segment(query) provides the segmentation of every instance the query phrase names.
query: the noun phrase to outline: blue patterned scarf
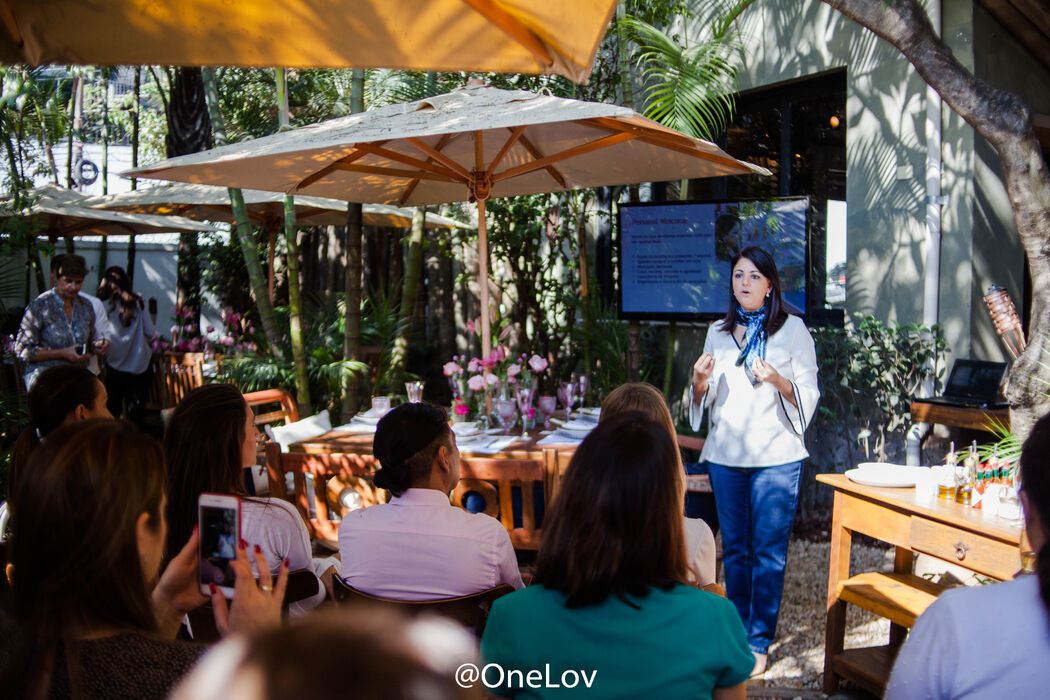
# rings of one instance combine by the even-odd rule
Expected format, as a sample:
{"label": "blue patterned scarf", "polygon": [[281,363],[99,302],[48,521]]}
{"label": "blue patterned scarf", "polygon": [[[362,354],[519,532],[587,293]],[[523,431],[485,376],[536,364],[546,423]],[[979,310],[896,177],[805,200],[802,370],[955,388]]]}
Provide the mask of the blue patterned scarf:
{"label": "blue patterned scarf", "polygon": [[765,360],[766,345],[768,336],[765,327],[767,312],[767,308],[764,304],[760,309],[753,311],[748,311],[738,306],[736,314],[737,323],[746,326],[744,340],[740,354],[735,364],[739,367],[742,363],[748,371],[749,376],[756,356]]}

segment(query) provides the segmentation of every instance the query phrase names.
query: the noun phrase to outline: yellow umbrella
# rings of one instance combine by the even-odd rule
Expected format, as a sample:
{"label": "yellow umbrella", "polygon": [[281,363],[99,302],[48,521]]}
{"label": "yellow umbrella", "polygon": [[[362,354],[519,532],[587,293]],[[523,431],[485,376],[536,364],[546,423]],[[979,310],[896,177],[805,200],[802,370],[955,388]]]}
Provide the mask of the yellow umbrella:
{"label": "yellow umbrella", "polygon": [[122,175],[314,195],[355,201],[415,205],[466,200],[478,203],[479,269],[483,353],[490,350],[485,202],[488,198],[633,183],[742,174],[769,175],[766,169],[733,158],[713,144],[669,129],[625,107],[470,84],[451,92],[411,103],[398,104],[143,166]]}
{"label": "yellow umbrella", "polygon": [[122,65],[127,64],[273,66],[337,68],[398,68],[433,71],[468,71],[560,74],[580,84],[589,78],[597,49],[616,7],[616,0],[274,0],[236,0],[228,3],[211,0],[0,0],[0,49],[1,63]]}

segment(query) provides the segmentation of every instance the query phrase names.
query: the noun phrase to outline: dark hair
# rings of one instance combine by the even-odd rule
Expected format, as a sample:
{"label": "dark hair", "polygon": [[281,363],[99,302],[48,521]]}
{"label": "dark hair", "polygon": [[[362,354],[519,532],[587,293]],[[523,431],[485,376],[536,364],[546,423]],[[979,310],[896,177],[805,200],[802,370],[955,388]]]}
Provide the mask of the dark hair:
{"label": "dark hair", "polygon": [[120,316],[122,324],[126,327],[130,325],[139,309],[144,308],[144,302],[140,295],[133,293],[130,280],[122,267],[112,266],[105,270],[100,280],[96,295],[100,300],[105,301],[112,299],[110,309],[114,308],[118,303],[121,307]]}
{"label": "dark hair", "polygon": [[206,492],[246,496],[242,458],[242,447],[245,438],[246,402],[239,389],[232,384],[209,384],[194,389],[187,393],[175,408],[168,422],[164,437],[164,447],[168,463],[169,474],[168,507],[168,552],[173,555],[178,552],[190,536],[197,521],[197,503],[199,495]]}
{"label": "dark hair", "polygon": [[88,266],[85,258],[79,255],[66,253],[53,256],[50,265],[50,271],[57,276],[62,275],[84,278],[88,272]]}
{"label": "dark hair", "polygon": [[576,450],[545,521],[541,545],[537,556],[535,581],[564,594],[569,608],[601,604],[611,593],[628,602],[626,596],[645,597],[651,587],[667,590],[687,579],[683,523],[684,479],[675,442],[665,426],[640,412],[629,412],[600,422]]}
{"label": "dark hair", "polygon": [[1023,445],[1020,457],[1021,487],[1027,497],[1027,503],[1034,513],[1026,513],[1027,517],[1037,521],[1044,536],[1044,541],[1036,555],[1036,572],[1038,579],[1041,599],[1048,612],[1050,612],[1050,456],[1050,413],[1037,421]]}
{"label": "dark hair", "polygon": [[52,661],[62,639],[96,630],[158,631],[150,600],[149,584],[142,569],[136,533],[139,515],[147,512],[151,527],[161,528],[161,505],[166,487],[164,457],[160,444],[125,421],[93,420],[65,426],[55,431],[33,456],[28,466],[32,476],[19,483],[16,508],[12,514],[13,537],[10,544],[15,616],[23,626],[25,665],[12,664],[10,673],[18,677],[2,679],[32,686],[46,685]]}
{"label": "dark hair", "polygon": [[410,487],[425,480],[430,472],[434,457],[441,446],[450,447],[451,430],[448,425],[448,418],[445,409],[426,403],[411,403],[398,406],[386,414],[378,423],[373,443],[373,454],[382,466],[374,475],[374,485],[388,490],[395,496],[400,496]]}
{"label": "dark hair", "polygon": [[78,406],[93,407],[102,392],[102,385],[96,376],[84,367],[69,365],[57,365],[44,370],[39,374],[28,395],[28,408],[29,426],[23,430],[13,447],[9,479],[9,494],[15,494],[17,483],[25,469],[31,455],[41,443],[41,439],[46,437],[61,425]]}
{"label": "dark hair", "polygon": [[[431,626],[452,624],[439,619],[409,618],[399,610],[356,605],[353,610],[337,610],[325,615],[312,615],[295,620],[285,627],[264,630],[247,639],[243,656],[232,663],[222,656],[222,676],[216,676],[217,667],[209,670],[207,659],[200,665],[197,678],[192,676],[171,696],[173,700],[199,697],[195,683],[199,681],[209,694],[207,698],[225,697],[249,683],[253,688],[253,695],[261,700],[299,700],[304,697],[333,698],[347,696],[347,678],[353,678],[353,697],[359,700],[408,700],[418,698],[445,700],[474,697],[453,683],[453,670],[459,663],[476,660],[465,655],[470,643],[464,638],[461,653],[447,647],[449,629],[425,629]],[[435,632],[441,634],[443,646],[438,656],[418,641]]]}
{"label": "dark hair", "polygon": [[[783,300],[781,283],[775,262],[770,254],[758,246],[745,246],[732,259],[730,269],[734,271],[738,262],[744,257],[752,262],[761,274],[769,280],[771,286],[769,298],[765,302],[767,312],[765,327],[767,335],[772,336],[782,327],[788,316]],[[720,330],[726,333],[731,333],[737,324],[737,312],[740,306],[732,290],[733,276],[731,272],[729,283],[730,289],[728,310],[720,325]]]}
{"label": "dark hair", "polygon": [[665,425],[670,434],[677,437],[674,422],[664,396],[657,388],[647,382],[629,382],[619,386],[609,393],[602,402],[599,423],[608,420],[627,412],[641,412],[651,419]]}

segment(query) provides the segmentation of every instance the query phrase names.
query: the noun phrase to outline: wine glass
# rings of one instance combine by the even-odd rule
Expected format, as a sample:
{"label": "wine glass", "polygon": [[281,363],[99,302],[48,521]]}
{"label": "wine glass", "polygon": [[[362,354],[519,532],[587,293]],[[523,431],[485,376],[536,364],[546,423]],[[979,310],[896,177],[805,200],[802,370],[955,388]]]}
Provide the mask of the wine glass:
{"label": "wine glass", "polygon": [[406,395],[409,403],[419,403],[422,399],[424,386],[424,382],[420,381],[411,381],[409,382],[405,382]]}
{"label": "wine glass", "polygon": [[576,385],[574,382],[563,382],[559,383],[558,396],[559,400],[564,407],[566,420],[570,419],[570,412],[575,401]]}
{"label": "wine glass", "polygon": [[495,399],[495,405],[497,413],[504,425],[504,434],[511,434],[516,421],[517,409],[516,401],[511,399]]}
{"label": "wine glass", "polygon": [[539,410],[544,417],[544,429],[548,431],[551,427],[550,420],[556,409],[556,396],[542,395],[537,398],[537,406]]}
{"label": "wine glass", "polygon": [[376,396],[371,399],[371,404],[372,410],[376,417],[381,418],[391,409],[391,400],[389,396]]}
{"label": "wine glass", "polygon": [[589,375],[585,373],[581,373],[575,376],[578,389],[577,396],[580,402],[580,407],[582,408],[586,406],[586,397],[589,386]]}

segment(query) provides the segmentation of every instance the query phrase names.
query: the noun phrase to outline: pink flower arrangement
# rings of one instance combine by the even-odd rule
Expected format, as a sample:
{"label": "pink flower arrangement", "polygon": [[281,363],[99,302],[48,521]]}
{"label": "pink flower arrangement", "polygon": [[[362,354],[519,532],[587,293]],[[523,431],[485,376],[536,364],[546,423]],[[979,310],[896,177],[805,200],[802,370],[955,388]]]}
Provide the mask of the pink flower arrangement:
{"label": "pink flower arrangement", "polygon": [[453,411],[456,416],[466,417],[469,413],[469,408],[462,398],[457,398],[454,403]]}

